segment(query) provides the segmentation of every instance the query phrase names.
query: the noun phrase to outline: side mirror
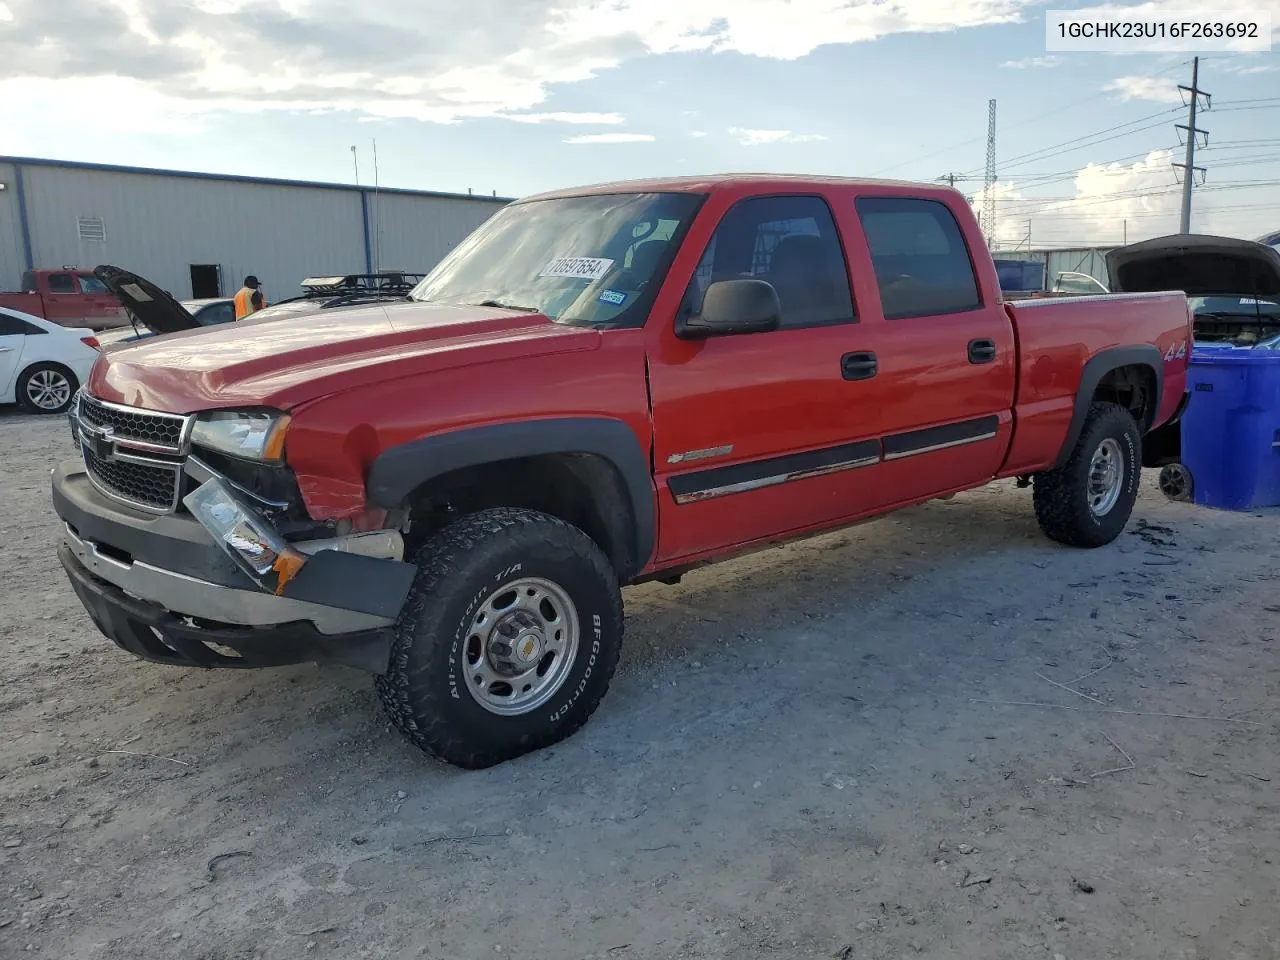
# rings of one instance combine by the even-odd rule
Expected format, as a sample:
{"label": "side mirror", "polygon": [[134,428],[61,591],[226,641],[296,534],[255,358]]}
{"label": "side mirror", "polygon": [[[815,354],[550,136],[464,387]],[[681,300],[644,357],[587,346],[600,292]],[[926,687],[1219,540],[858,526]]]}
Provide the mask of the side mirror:
{"label": "side mirror", "polygon": [[781,304],[776,290],[770,283],[756,279],[732,279],[712,283],[705,292],[701,313],[684,319],[677,328],[677,335],[684,339],[699,339],[709,336],[767,332],[778,329],[781,317]]}

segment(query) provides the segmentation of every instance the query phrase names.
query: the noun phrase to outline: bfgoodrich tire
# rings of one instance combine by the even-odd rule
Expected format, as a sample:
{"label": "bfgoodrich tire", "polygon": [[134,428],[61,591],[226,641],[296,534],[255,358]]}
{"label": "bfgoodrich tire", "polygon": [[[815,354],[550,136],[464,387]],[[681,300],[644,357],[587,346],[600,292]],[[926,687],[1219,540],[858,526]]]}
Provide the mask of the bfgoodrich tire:
{"label": "bfgoodrich tire", "polygon": [[585,725],[606,693],[620,653],[623,625],[622,603],[616,575],[604,554],[584,532],[558,519],[536,511],[500,508],[469,515],[438,532],[416,555],[419,572],[397,625],[388,672],[375,681],[380,700],[398,729],[422,750],[455,765],[472,769],[488,767],[563,740]]}
{"label": "bfgoodrich tire", "polygon": [[1125,408],[1115,404],[1098,402],[1091,406],[1075,448],[1064,467],[1035,475],[1033,501],[1037,518],[1043,532],[1051,539],[1070,546],[1093,548],[1111,543],[1122,531],[1130,518],[1139,488],[1141,464],[1141,435],[1133,415]]}

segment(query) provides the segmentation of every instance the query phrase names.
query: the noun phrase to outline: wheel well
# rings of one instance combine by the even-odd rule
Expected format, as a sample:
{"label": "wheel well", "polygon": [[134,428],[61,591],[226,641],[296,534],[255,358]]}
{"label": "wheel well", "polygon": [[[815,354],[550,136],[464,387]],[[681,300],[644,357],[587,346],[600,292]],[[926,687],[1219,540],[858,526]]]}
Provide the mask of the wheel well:
{"label": "wheel well", "polygon": [[1133,415],[1144,435],[1154,419],[1157,405],[1155,372],[1146,364],[1131,364],[1113,369],[1103,376],[1094,391],[1093,400],[1115,403],[1128,409]]}
{"label": "wheel well", "polygon": [[80,382],[72,369],[66,365],[57,361],[51,360],[41,360],[29,364],[20,371],[14,383],[21,381],[25,376],[38,367],[52,367],[68,375],[71,381],[77,384]]}
{"label": "wheel well", "polygon": [[622,581],[635,574],[644,561],[636,557],[636,524],[625,484],[618,470],[607,460],[599,455],[562,453],[517,458],[464,467],[433,478],[416,488],[407,499],[409,527],[406,538],[408,548],[415,548],[443,526],[469,513],[500,506],[537,510],[559,518],[583,530],[606,554]]}

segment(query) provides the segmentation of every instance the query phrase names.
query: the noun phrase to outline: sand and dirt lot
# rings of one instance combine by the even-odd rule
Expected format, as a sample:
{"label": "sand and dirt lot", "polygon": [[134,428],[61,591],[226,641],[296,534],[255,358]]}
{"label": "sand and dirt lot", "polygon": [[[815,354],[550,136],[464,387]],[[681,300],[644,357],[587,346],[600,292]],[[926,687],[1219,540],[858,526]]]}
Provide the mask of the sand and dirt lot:
{"label": "sand and dirt lot", "polygon": [[0,413],[0,533],[5,569],[0,606],[0,957],[118,960],[292,958],[529,958],[533,960],[812,957],[961,960],[1274,960],[1280,956],[1280,515],[1224,514],[1164,501],[1149,476],[1128,532],[1098,552],[1061,549],[1039,536],[1027,492],[1005,483],[846,531],[700,571],[677,586],[648,585],[626,591],[628,637],[618,675],[599,712],[581,733],[557,747],[487,771],[467,772],[429,761],[389,729],[364,675],[334,667],[211,673],[149,665],[120,652],[95,631],[72,594],[53,553],[58,531],[47,493],[50,466],[72,452],[65,420]]}

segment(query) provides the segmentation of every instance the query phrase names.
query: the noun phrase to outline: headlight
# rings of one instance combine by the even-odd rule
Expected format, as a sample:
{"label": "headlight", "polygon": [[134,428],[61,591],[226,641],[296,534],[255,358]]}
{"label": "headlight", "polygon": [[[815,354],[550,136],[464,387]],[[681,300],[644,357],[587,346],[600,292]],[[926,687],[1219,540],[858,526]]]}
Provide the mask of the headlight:
{"label": "headlight", "polygon": [[191,436],[192,443],[230,456],[264,462],[279,462],[283,457],[285,436],[291,419],[286,413],[216,411],[200,415],[195,422]]}

